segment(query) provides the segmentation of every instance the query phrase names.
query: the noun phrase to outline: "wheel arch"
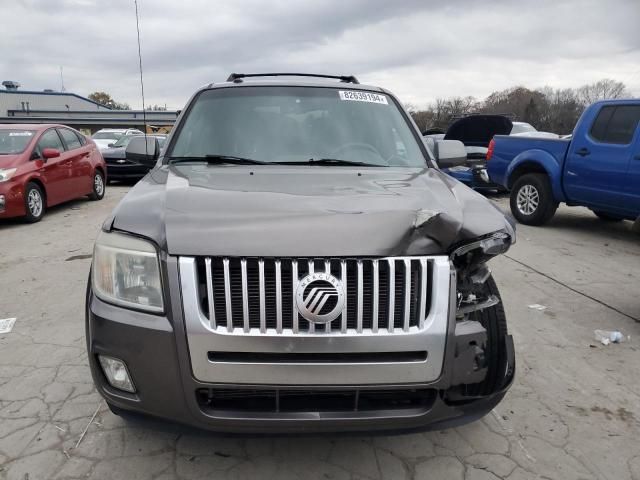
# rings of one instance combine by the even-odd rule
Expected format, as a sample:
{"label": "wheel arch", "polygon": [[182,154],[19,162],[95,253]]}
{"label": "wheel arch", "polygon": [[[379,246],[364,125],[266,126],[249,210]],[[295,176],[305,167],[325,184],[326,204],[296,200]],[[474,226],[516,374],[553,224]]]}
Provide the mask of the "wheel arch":
{"label": "wheel arch", "polygon": [[530,150],[517,155],[509,166],[506,174],[508,190],[512,188],[517,179],[526,174],[533,173],[545,174],[549,179],[555,199],[559,202],[566,200],[562,189],[561,182],[562,171],[556,159],[550,154],[541,150]]}
{"label": "wheel arch", "polygon": [[30,178],[24,183],[24,189],[26,194],[26,188],[29,183],[33,183],[37,185],[41,190],[44,197],[44,203],[48,208],[48,202],[49,196],[48,198],[47,190],[45,184],[42,180],[41,178],[35,176]]}

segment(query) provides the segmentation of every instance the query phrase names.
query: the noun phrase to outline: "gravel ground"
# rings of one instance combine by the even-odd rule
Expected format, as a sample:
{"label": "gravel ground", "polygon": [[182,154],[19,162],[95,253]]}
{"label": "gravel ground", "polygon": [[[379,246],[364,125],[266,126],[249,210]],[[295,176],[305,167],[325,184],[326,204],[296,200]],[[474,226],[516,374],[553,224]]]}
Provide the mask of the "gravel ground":
{"label": "gravel ground", "polygon": [[[105,216],[127,191],[127,186],[112,186],[102,202],[77,201],[52,209],[39,224],[27,225],[16,222],[0,222],[0,318],[17,317],[12,333],[0,335],[0,479],[38,480],[51,478],[132,479],[268,478],[277,479],[496,479],[640,479],[640,354],[640,235],[631,232],[630,222],[606,224],[585,209],[561,207],[551,224],[542,228],[518,226],[518,244],[504,257],[494,261],[492,267],[504,299],[510,328],[515,338],[518,367],[516,382],[503,402],[480,422],[451,430],[412,435],[365,437],[323,436],[307,438],[228,438],[165,424],[129,424],[112,414],[93,388],[85,352],[83,307],[92,243]],[[604,347],[592,338],[596,329],[619,329],[633,338],[629,343]],[[507,209],[506,198],[495,198],[496,203]],[[545,305],[544,311],[528,308],[533,304]]]}

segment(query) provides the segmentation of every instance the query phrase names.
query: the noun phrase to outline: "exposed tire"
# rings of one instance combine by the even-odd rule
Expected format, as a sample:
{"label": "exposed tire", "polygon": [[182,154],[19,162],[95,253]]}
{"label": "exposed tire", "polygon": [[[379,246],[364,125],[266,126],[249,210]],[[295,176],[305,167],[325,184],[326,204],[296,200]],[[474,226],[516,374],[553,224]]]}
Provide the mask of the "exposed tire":
{"label": "exposed tire", "polygon": [[106,185],[104,175],[100,170],[95,170],[93,180],[93,192],[89,195],[89,199],[93,201],[101,200],[105,196]]}
{"label": "exposed tire", "polygon": [[[496,305],[486,309],[474,312],[469,315],[469,320],[480,322],[487,331],[487,344],[485,350],[485,354],[488,369],[486,378],[480,383],[466,386],[466,395],[488,395],[494,392],[501,387],[501,383],[503,379],[507,357],[505,341],[505,337],[508,333],[506,318],[502,301]],[[481,295],[484,297],[494,295],[501,298],[498,288],[492,276],[490,276],[482,287]]]}
{"label": "exposed tire", "polygon": [[617,217],[601,211],[593,211],[594,214],[600,219],[606,222],[619,222],[623,220],[623,218]]}
{"label": "exposed tire", "polygon": [[538,173],[530,173],[519,177],[515,182],[511,191],[510,200],[510,205],[513,216],[522,224],[537,226],[542,225],[549,221],[555,213],[558,207],[558,202],[555,201],[549,179],[547,175]]}
{"label": "exposed tire", "polygon": [[35,223],[41,220],[45,211],[45,196],[40,186],[31,182],[26,185],[24,196],[26,214],[24,218],[27,223]]}

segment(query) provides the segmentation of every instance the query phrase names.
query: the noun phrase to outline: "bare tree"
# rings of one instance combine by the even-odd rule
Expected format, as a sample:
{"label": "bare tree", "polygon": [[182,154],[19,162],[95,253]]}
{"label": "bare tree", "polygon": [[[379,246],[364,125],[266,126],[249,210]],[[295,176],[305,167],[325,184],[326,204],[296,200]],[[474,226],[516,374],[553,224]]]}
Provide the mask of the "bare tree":
{"label": "bare tree", "polygon": [[583,105],[587,106],[599,100],[623,98],[630,95],[624,83],[612,79],[606,78],[593,83],[584,85],[578,89],[578,96]]}

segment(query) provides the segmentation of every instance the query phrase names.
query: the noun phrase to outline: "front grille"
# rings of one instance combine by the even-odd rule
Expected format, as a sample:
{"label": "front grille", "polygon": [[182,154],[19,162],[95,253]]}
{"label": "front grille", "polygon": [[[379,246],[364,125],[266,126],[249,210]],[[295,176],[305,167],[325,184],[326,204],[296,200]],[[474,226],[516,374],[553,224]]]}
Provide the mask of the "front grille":
{"label": "front grille", "polygon": [[[432,270],[432,260],[419,257],[372,259],[297,259],[200,257],[196,262],[198,275],[200,307],[213,329],[223,329],[235,333],[248,333],[253,331],[282,333],[341,332],[406,332],[413,327],[421,327],[430,307],[431,293],[428,285]],[[309,273],[329,272],[344,284],[345,304],[339,316],[325,325],[318,325],[305,319],[298,311],[295,301],[295,294],[299,281]]]}
{"label": "front grille", "polygon": [[201,388],[196,391],[196,398],[200,407],[205,413],[222,415],[227,412],[262,413],[331,412],[364,412],[418,409],[426,410],[432,407],[436,397],[436,391],[432,389],[375,389],[327,390],[265,389],[243,389]]}

